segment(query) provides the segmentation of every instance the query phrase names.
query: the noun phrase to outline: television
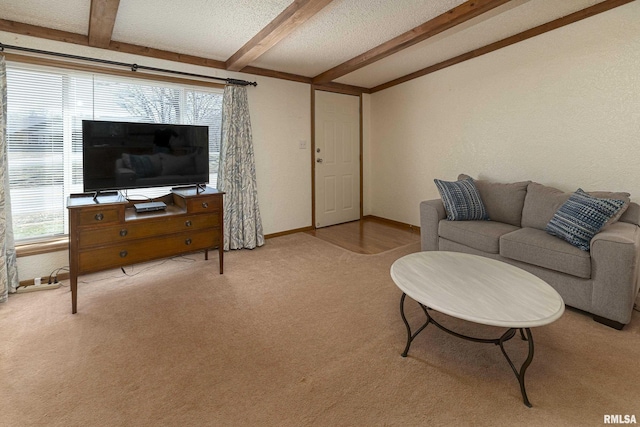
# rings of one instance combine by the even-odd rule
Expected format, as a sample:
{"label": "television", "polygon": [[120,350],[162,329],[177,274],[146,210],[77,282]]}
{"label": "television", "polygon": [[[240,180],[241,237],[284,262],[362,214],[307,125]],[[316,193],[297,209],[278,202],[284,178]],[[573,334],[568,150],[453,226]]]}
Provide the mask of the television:
{"label": "television", "polygon": [[83,157],[83,173],[84,191],[98,193],[102,191],[165,186],[199,185],[209,183],[209,139],[207,126],[88,120],[82,121]]}

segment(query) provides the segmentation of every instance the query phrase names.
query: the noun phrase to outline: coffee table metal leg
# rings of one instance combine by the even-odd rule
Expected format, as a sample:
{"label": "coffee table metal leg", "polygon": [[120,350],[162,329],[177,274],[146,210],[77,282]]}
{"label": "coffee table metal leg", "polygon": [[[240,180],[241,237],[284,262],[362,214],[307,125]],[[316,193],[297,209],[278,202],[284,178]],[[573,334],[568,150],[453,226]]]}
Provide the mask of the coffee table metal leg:
{"label": "coffee table metal leg", "polygon": [[[534,345],[532,335],[530,328],[525,328],[527,337],[525,338],[523,333],[523,329],[520,327],[520,334],[523,340],[524,338],[529,344],[529,350],[527,359],[523,363],[519,372],[507,354],[504,348],[503,343],[511,337],[515,331],[515,329],[508,330],[499,340],[499,345],[504,356],[507,360],[518,380],[524,404],[528,407],[532,407],[532,406],[528,399],[525,387],[525,380],[524,376],[527,369],[532,361],[534,353]],[[511,333],[511,336],[507,335]]]}
{"label": "coffee table metal leg", "polygon": [[[530,328],[509,328],[499,339],[491,339],[472,337],[458,333],[447,328],[440,324],[428,314],[428,307],[419,303],[427,319],[425,323],[413,333],[404,312],[404,304],[407,295],[403,292],[400,302],[400,312],[407,331],[407,342],[404,350],[401,355],[407,357],[410,346],[412,342],[421,331],[431,322],[440,329],[448,333],[457,337],[475,342],[488,343],[499,345],[502,352],[518,380],[524,404],[528,407],[532,407],[531,403],[529,402],[525,387],[525,373],[532,361],[534,354],[534,346],[532,334]],[[504,348],[504,343],[514,337],[518,330],[522,340],[528,341],[528,357],[523,363],[519,371],[515,366]]]}
{"label": "coffee table metal leg", "polygon": [[403,292],[400,302],[400,310],[401,316],[407,330],[407,343],[405,348],[402,354],[401,353],[402,357],[407,357],[407,356],[411,343],[420,332],[430,323],[431,319],[425,307],[421,303],[420,306],[425,314],[427,319],[425,323],[413,334],[411,332],[411,328],[408,322],[404,313],[404,302],[407,295]]}

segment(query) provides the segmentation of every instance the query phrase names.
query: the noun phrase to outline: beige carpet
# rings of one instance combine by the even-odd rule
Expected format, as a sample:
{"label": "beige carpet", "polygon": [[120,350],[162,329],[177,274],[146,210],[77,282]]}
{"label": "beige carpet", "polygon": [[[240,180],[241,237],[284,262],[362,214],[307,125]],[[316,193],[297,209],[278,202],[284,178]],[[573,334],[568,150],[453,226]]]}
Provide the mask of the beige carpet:
{"label": "beige carpet", "polygon": [[[527,386],[533,409],[523,406],[517,381],[496,346],[461,341],[429,326],[414,343],[407,359],[400,356],[405,344],[405,330],[399,315],[400,292],[388,276],[392,261],[419,248],[417,243],[375,255],[358,255],[302,233],[268,240],[262,249],[229,252],[225,257],[225,275],[219,276],[216,261],[205,262],[200,255],[128,268],[126,277],[119,269],[80,278],[78,315],[71,315],[69,288],[10,296],[9,303],[0,306],[0,426],[436,426],[440,425],[535,426],[602,426],[605,414],[628,414],[640,418],[640,313],[634,313],[633,323],[620,332],[596,323],[583,314],[568,310],[558,322],[534,330],[536,355],[527,375]],[[449,318],[442,321],[471,333],[482,334],[487,330]],[[509,349],[522,356],[527,351],[522,341],[510,340]],[[423,321],[416,306],[408,314],[416,322]]]}

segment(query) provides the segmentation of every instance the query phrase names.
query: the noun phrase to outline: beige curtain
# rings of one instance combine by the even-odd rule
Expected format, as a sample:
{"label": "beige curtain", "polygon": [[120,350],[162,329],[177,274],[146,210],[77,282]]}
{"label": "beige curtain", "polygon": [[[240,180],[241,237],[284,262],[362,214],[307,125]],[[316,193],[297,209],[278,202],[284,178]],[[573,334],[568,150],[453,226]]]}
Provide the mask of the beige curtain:
{"label": "beige curtain", "polygon": [[250,117],[248,103],[247,88],[243,86],[227,85],[224,90],[222,116],[222,135],[220,153],[220,163],[218,175],[218,189],[225,192],[224,201],[224,250],[247,248],[251,249],[264,244],[264,238],[258,201],[255,166]]}

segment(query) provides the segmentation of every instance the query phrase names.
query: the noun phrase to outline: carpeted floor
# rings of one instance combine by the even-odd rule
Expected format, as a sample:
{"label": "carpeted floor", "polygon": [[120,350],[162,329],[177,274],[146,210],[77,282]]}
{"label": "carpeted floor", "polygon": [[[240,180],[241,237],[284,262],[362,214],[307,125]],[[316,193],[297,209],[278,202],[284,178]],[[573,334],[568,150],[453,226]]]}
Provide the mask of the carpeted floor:
{"label": "carpeted floor", "polygon": [[[303,233],[268,240],[263,248],[226,253],[224,275],[219,275],[216,260],[205,262],[200,254],[128,268],[126,277],[119,269],[80,278],[77,315],[71,315],[69,288],[14,295],[0,309],[0,426],[438,426],[442,425],[511,426],[602,426],[606,414],[629,414],[640,420],[640,312],[622,332],[610,329],[571,309],[558,322],[533,330],[537,352],[527,375],[527,390],[534,408],[524,407],[515,377],[497,347],[460,340],[429,326],[413,344],[408,358],[399,356],[405,345],[405,330],[399,314],[400,293],[388,275],[393,260],[419,249],[418,243],[374,255],[358,255]],[[498,332],[441,316],[443,322],[468,333],[494,335]],[[509,341],[509,351],[524,357],[527,348],[519,339]],[[417,305],[407,315],[417,323],[422,321]]]}

